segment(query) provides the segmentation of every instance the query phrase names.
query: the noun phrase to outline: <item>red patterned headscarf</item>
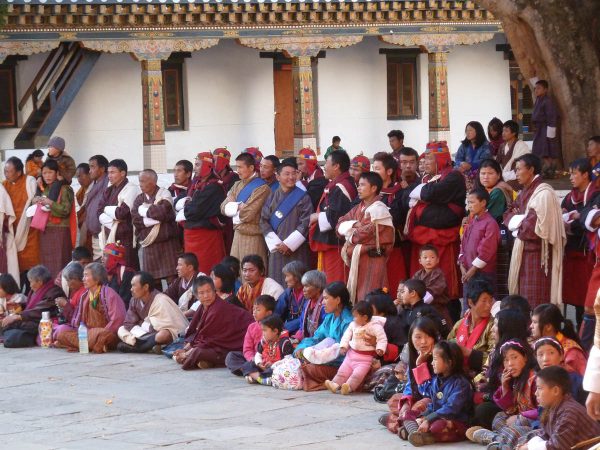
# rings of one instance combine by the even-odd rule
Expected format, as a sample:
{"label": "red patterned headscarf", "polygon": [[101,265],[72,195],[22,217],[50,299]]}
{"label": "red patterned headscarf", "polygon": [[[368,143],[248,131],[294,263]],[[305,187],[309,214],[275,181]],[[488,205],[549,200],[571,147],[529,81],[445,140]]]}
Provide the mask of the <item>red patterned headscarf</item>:
{"label": "red patterned headscarf", "polygon": [[258,167],[260,163],[263,158],[263,154],[262,153],[259,149],[258,147],[249,147],[244,150],[244,153],[248,153],[252,155],[256,163],[256,168],[258,171]]}
{"label": "red patterned headscarf", "polygon": [[445,169],[451,165],[452,161],[450,152],[446,141],[441,141],[437,142],[432,142],[428,143],[425,151],[423,155],[429,154],[433,154],[436,160],[437,169],[437,173],[441,173]]}
{"label": "red patterned headscarf", "polygon": [[196,160],[201,162],[201,166],[198,175],[200,178],[204,178],[208,176],[213,170],[214,165],[213,156],[210,152],[201,152],[196,155]]}
{"label": "red patterned headscarf", "polygon": [[366,156],[362,155],[358,155],[351,160],[351,166],[357,168],[361,169],[362,172],[369,172],[370,170],[370,162],[368,158]]}
{"label": "red patterned headscarf", "polygon": [[229,166],[231,158],[231,153],[225,148],[218,148],[213,151],[214,168],[217,173],[219,173],[227,167]]}
{"label": "red patterned headscarf", "polygon": [[302,158],[306,163],[307,167],[308,167],[311,174],[318,165],[317,155],[312,149],[308,148],[304,148],[299,151],[298,158]]}
{"label": "red patterned headscarf", "polygon": [[105,246],[103,251],[105,255],[105,266],[108,273],[113,273],[119,266],[126,266],[126,251],[125,247],[118,242],[114,243],[110,243]]}

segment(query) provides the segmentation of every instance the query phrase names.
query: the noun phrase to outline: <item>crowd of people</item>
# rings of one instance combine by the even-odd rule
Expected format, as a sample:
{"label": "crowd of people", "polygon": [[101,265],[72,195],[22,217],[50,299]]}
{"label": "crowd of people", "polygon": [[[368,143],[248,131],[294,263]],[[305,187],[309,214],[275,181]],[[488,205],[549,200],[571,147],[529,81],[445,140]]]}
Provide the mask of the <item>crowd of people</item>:
{"label": "crowd of people", "polygon": [[[391,151],[350,158],[336,137],[321,168],[316,151],[305,147],[294,157],[281,160],[252,147],[237,155],[233,171],[230,152],[224,148],[198,153],[194,163],[183,159],[174,166],[174,181],[168,189],[158,186],[158,174],[150,168],[139,172],[139,184],[129,180],[127,162],[98,155],[76,166],[61,137],[51,138],[47,157],[34,153],[26,166],[15,156],[5,162],[0,194],[3,226],[0,253],[0,307],[2,340],[6,348],[40,345],[38,326],[44,314],[52,321],[52,346],[76,352],[80,347],[78,328],[86,324],[89,352],[163,353],[187,370],[225,366],[249,383],[309,391],[327,389],[337,395],[374,390],[375,399],[390,406],[379,423],[416,446],[467,439],[495,449],[565,449],[580,443],[588,449],[600,433],[600,315],[599,210],[600,136],[588,140],[588,156],[568,164],[573,188],[560,204],[555,190],[543,180],[543,161],[519,137],[518,123],[493,119],[486,134],[480,122],[470,122],[454,160],[445,142],[430,142],[422,154],[404,144],[404,133],[395,129],[388,134]],[[564,317],[563,304],[576,307],[576,324]],[[75,176],[81,186],[75,194],[70,185]]]}

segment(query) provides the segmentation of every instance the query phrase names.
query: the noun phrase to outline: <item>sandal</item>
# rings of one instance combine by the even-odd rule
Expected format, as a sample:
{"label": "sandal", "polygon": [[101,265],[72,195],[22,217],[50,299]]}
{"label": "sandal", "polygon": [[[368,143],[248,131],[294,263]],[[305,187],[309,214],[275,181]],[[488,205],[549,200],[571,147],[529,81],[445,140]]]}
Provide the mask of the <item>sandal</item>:
{"label": "sandal", "polygon": [[409,436],[408,432],[404,426],[403,426],[398,429],[398,433],[397,433],[400,439],[407,441],[409,437]]}

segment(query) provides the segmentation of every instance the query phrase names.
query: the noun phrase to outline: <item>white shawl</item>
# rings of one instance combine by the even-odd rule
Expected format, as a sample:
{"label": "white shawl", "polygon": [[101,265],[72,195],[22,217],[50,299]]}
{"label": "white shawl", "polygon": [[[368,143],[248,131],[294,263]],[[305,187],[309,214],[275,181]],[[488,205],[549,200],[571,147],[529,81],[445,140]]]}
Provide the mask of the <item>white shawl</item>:
{"label": "white shawl", "polygon": [[[7,261],[7,272],[19,283],[20,278],[18,260],[13,229],[13,225],[16,219],[16,217],[11,199],[4,186],[0,183],[0,224],[3,224],[6,218],[8,221],[8,231],[6,235],[6,245],[5,250]],[[20,222],[23,222],[23,218],[26,214],[23,214]],[[0,238],[0,246],[2,246],[2,241]]]}
{"label": "white shawl", "polygon": [[[160,229],[161,224],[160,222],[146,217],[147,211],[150,205],[151,204],[144,203],[138,208],[138,212],[144,217],[144,223],[152,227],[151,231],[141,243],[139,244],[143,247],[147,247],[151,245],[155,241],[158,236]],[[156,205],[160,202],[164,200],[168,201],[172,207],[173,203],[173,199],[170,192],[166,189],[162,188],[159,188],[155,200],[153,204]]]}
{"label": "white shawl", "polygon": [[[129,181],[128,184],[122,189],[117,198],[117,207],[121,206],[123,202],[129,206],[130,210],[133,209],[133,205],[136,198],[141,192],[139,186],[134,185]],[[101,231],[99,235],[100,245],[102,249],[108,244],[114,243],[117,229],[120,222],[114,219],[108,238],[105,234],[105,227],[101,226]],[[134,248],[135,246],[135,238],[134,240]]]}
{"label": "white shawl", "polygon": [[[535,190],[526,207],[525,217],[529,209],[533,209],[537,215],[535,230],[536,235],[542,240],[541,268],[548,275],[549,244],[552,246],[551,296],[550,300],[552,304],[562,305],[562,283],[563,255],[566,238],[565,228],[562,219],[562,212],[555,192],[552,187],[545,183],[541,183]],[[524,243],[517,237],[514,243],[508,279],[509,294],[519,294],[519,273],[522,262]]]}

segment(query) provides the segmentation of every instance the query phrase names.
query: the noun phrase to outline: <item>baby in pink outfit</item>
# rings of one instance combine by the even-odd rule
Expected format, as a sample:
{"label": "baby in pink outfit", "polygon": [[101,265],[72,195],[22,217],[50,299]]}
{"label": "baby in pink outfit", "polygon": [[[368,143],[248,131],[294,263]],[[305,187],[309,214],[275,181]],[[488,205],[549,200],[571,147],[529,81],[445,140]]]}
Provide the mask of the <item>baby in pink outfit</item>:
{"label": "baby in pink outfit", "polygon": [[[383,355],[387,346],[387,338],[384,330],[385,318],[373,315],[372,307],[366,301],[359,301],[352,310],[354,320],[347,328],[340,342],[340,354],[346,355],[343,362],[333,380],[325,380],[325,387],[335,394],[339,391],[344,395],[357,390],[363,382],[370,370],[373,357]],[[367,335],[376,337],[376,342],[375,346],[368,344]]]}

